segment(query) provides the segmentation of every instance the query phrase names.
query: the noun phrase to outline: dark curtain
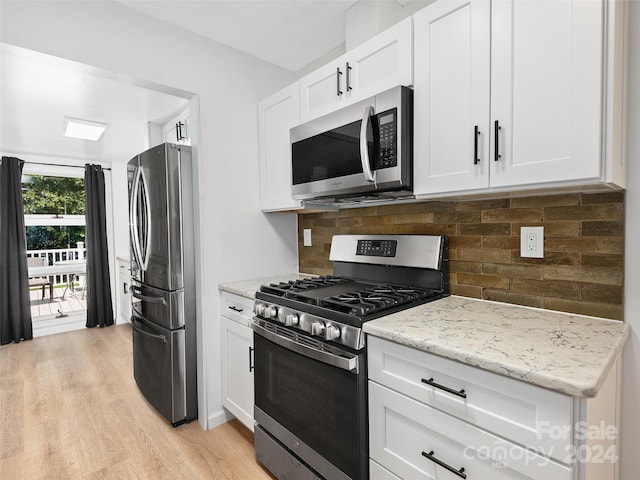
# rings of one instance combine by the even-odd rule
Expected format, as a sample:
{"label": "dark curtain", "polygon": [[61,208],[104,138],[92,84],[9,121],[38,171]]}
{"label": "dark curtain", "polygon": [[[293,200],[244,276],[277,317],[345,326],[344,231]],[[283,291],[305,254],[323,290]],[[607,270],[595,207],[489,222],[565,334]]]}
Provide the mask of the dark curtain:
{"label": "dark curtain", "polygon": [[31,316],[26,247],[26,237],[21,182],[22,172],[24,161],[13,157],[2,157],[0,164],[0,345],[33,339]]}
{"label": "dark curtain", "polygon": [[106,223],[105,188],[104,175],[101,166],[86,164],[84,180],[85,184],[86,214],[86,238],[87,260],[86,270],[87,306],[87,318],[86,327],[91,328],[97,326],[102,327],[112,325],[114,321],[110,283]]}

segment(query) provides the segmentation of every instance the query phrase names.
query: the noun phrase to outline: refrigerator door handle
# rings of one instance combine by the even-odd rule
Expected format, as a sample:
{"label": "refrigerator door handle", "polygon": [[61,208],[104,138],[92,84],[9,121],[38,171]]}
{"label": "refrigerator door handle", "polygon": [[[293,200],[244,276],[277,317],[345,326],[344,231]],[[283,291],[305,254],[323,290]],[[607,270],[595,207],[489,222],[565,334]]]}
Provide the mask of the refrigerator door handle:
{"label": "refrigerator door handle", "polygon": [[131,319],[131,327],[139,333],[152,338],[160,340],[164,343],[166,344],[167,342],[167,338],[165,335],[159,334],[153,334],[146,331],[137,326],[136,323],[135,318]]}
{"label": "refrigerator door handle", "polygon": [[[150,224],[150,205],[147,196],[147,185],[143,169],[138,166],[135,176],[132,191],[132,201],[130,207],[130,224],[133,248],[135,257],[138,264],[142,270],[146,270],[148,265],[148,254],[151,237]],[[144,250],[142,244],[140,236],[140,229],[138,213],[138,203],[142,195],[142,208],[144,209],[143,222]]]}
{"label": "refrigerator door handle", "polygon": [[132,285],[130,288],[131,293],[134,298],[138,299],[152,303],[160,303],[166,306],[168,304],[164,298],[160,297],[144,295],[140,293],[138,288]]}
{"label": "refrigerator door handle", "polygon": [[139,166],[135,173],[131,192],[130,213],[129,211],[130,221],[130,231],[132,248],[136,263],[141,267],[142,265],[139,249],[138,219],[137,215],[138,199],[139,194],[138,194],[140,175],[141,170]]}

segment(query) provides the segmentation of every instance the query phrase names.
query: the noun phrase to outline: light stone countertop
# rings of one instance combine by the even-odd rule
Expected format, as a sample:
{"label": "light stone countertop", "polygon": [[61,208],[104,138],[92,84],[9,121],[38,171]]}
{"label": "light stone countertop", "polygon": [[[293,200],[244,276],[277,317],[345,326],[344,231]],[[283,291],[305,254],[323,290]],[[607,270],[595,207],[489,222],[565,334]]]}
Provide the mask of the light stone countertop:
{"label": "light stone countertop", "polygon": [[627,324],[617,321],[454,296],[451,296],[364,323],[363,330],[368,334],[533,384],[577,397],[595,397],[612,365],[621,352],[630,330]]}
{"label": "light stone countertop", "polygon": [[314,277],[316,275],[297,273],[299,274],[293,274],[276,276],[232,282],[227,282],[219,284],[219,290],[239,295],[251,299],[255,299],[255,292],[259,291],[261,285],[275,283],[292,281],[298,279]]}

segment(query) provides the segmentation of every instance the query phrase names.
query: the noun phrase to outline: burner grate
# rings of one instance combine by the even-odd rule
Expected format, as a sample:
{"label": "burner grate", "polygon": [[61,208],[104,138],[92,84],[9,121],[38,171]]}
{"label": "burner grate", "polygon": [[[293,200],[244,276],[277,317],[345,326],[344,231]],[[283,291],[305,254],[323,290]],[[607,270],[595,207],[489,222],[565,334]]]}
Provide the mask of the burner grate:
{"label": "burner grate", "polygon": [[320,301],[320,306],[333,310],[357,316],[362,316],[429,297],[433,295],[432,291],[409,287],[390,285],[382,285],[358,291],[350,292],[325,298]]}

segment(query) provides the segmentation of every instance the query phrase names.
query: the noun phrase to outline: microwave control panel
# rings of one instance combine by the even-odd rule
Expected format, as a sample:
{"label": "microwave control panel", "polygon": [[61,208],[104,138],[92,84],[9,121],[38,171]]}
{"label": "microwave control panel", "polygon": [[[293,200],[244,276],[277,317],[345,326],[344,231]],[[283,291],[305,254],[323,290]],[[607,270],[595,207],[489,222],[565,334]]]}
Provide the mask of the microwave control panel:
{"label": "microwave control panel", "polygon": [[377,115],[379,132],[379,151],[376,160],[375,169],[394,167],[397,165],[397,109],[393,109]]}

